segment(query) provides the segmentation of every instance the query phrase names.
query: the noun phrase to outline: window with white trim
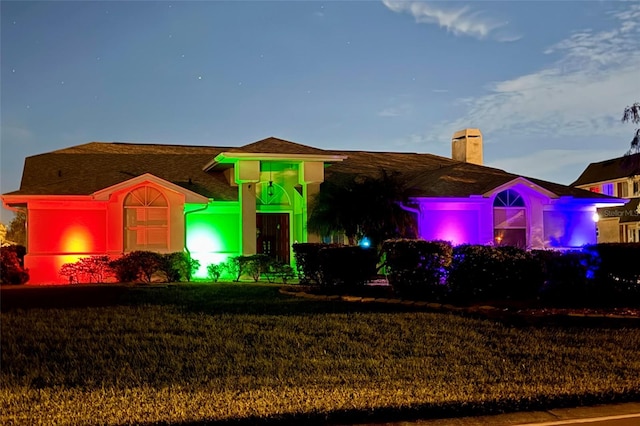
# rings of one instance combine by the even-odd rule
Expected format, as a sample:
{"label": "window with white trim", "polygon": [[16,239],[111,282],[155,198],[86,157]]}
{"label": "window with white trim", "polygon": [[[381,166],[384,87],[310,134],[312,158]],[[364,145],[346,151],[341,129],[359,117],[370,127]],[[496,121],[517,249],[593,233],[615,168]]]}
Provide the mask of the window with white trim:
{"label": "window with white trim", "polygon": [[160,191],[150,186],[144,186],[135,189],[128,194],[124,201],[124,218],[125,226],[124,251],[145,250],[167,250],[169,246],[169,238],[168,225],[169,209],[167,199]]}
{"label": "window with white trim", "polygon": [[525,249],[527,245],[526,237],[527,231],[526,209],[524,199],[515,190],[509,189],[498,194],[495,199],[493,204],[494,220],[494,244],[504,246],[513,246]]}

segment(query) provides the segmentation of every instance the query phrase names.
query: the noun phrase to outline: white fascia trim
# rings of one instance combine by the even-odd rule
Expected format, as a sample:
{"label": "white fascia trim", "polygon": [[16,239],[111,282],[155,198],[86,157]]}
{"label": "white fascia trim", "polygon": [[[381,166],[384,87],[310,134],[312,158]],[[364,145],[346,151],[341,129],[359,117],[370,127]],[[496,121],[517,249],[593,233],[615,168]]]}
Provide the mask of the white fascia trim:
{"label": "white fascia trim", "polygon": [[233,163],[239,160],[255,160],[253,161],[268,160],[292,161],[300,162],[308,161],[319,162],[340,162],[349,157],[341,155],[302,154],[291,154],[269,153],[257,153],[235,152],[222,152],[216,156],[213,160],[206,164],[202,169],[206,171],[217,164]]}
{"label": "white fascia trim", "polygon": [[539,185],[534,183],[523,177],[519,176],[519,177],[513,179],[483,194],[484,197],[490,197],[496,194],[512,187],[518,184],[522,184],[532,189],[533,190],[546,196],[549,198],[558,198],[558,195],[544,188]]}

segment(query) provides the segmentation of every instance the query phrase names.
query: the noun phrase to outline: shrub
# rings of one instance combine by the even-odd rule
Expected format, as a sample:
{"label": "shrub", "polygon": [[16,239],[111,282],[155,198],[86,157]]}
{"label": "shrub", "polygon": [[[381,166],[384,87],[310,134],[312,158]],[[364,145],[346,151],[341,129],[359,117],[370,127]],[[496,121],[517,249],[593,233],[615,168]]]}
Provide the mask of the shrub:
{"label": "shrub", "polygon": [[593,301],[593,282],[587,278],[589,267],[589,254],[577,251],[570,251],[562,252],[551,250],[532,250],[532,254],[539,264],[543,277],[543,281],[540,293],[541,298],[544,303],[554,305],[580,306]]}
{"label": "shrub", "polygon": [[7,284],[13,284],[18,285],[25,284],[29,279],[28,269],[24,269],[24,255],[26,252],[24,246],[17,245],[13,245],[0,248],[0,282]]}
{"label": "shrub", "polygon": [[636,259],[640,259],[640,243],[602,243],[584,246],[584,252],[588,254],[591,261],[590,266],[590,271],[593,275],[594,295],[601,303],[618,304],[640,303],[640,265]]}
{"label": "shrub", "polygon": [[449,284],[452,297],[464,301],[477,301],[513,299],[524,300],[535,298],[542,284],[543,279],[539,264],[530,252],[514,247],[499,247],[475,245],[461,245],[453,248],[453,257],[449,274]]}
{"label": "shrub", "polygon": [[209,264],[207,267],[208,278],[214,282],[217,282],[221,276],[225,269],[225,263],[220,263],[218,264]]}
{"label": "shrub", "polygon": [[281,262],[276,261],[275,259],[271,259],[266,268],[263,272],[266,277],[269,283],[273,283],[279,278],[283,284],[287,284],[288,280],[295,278],[296,274],[295,270],[289,265]]}
{"label": "shrub", "polygon": [[138,280],[145,282],[151,282],[153,275],[160,270],[162,260],[162,256],[158,253],[146,251],[133,251],[109,263],[115,274],[119,282],[132,282]]}
{"label": "shrub", "polygon": [[321,280],[320,273],[319,253],[321,249],[328,247],[340,247],[340,245],[319,243],[297,243],[292,246],[293,248],[297,271],[301,284],[309,285],[314,284],[319,285]]}
{"label": "shrub", "polygon": [[242,256],[241,263],[243,272],[249,275],[253,278],[254,282],[258,282],[262,273],[266,272],[271,266],[275,260],[265,254],[257,254],[253,255],[247,256]]}
{"label": "shrub", "polygon": [[159,259],[158,270],[164,274],[167,282],[191,281],[193,275],[200,266],[200,262],[196,259],[191,258],[189,254],[184,252],[175,252],[160,255]]}
{"label": "shrub", "polygon": [[224,269],[227,273],[234,280],[232,281],[238,282],[242,276],[243,272],[244,265],[243,256],[236,256],[228,258],[224,265]]}
{"label": "shrub", "polygon": [[98,256],[92,256],[80,259],[74,263],[69,263],[63,264],[59,272],[60,275],[66,277],[70,284],[75,283],[99,283],[106,282],[109,277],[114,273],[110,265],[110,260],[108,256],[104,255],[100,255]]}
{"label": "shrub", "polygon": [[182,271],[181,263],[185,262],[186,258],[186,254],[182,252],[175,252],[173,253],[168,253],[159,255],[158,260],[157,270],[163,273],[167,282],[177,282],[181,281]]}
{"label": "shrub", "polygon": [[369,249],[356,246],[330,246],[322,248],[318,253],[319,273],[320,278],[319,283],[321,287],[340,287],[341,289],[348,290],[363,286],[368,281],[376,275],[376,271],[377,255],[374,249]]}
{"label": "shrub", "polygon": [[290,265],[286,264],[281,264],[277,265],[277,275],[281,280],[283,284],[287,284],[288,281],[295,278],[296,276],[296,271]]}
{"label": "shrub", "polygon": [[178,264],[179,268],[182,278],[188,282],[192,280],[195,273],[197,272],[201,265],[199,260],[192,258],[188,253],[183,253],[183,260]]}
{"label": "shrub", "polygon": [[382,248],[385,260],[384,264],[389,282],[396,293],[402,297],[422,299],[434,299],[438,300],[444,298],[449,290],[446,284],[447,270],[451,263],[453,249],[451,243],[444,241],[429,241],[410,239],[385,240]]}

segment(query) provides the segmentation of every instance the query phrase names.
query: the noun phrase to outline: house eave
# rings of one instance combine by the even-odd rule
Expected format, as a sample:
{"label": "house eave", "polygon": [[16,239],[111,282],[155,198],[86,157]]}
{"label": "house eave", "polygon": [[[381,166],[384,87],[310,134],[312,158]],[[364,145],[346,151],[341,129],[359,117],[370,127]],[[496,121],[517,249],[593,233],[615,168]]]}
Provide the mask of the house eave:
{"label": "house eave", "polygon": [[218,168],[217,165],[222,165],[233,164],[240,160],[257,161],[267,160],[272,161],[307,162],[326,162],[328,163],[344,161],[348,156],[337,155],[303,154],[264,153],[229,152],[222,152],[216,156],[213,160],[206,164],[203,168],[204,171],[209,171]]}

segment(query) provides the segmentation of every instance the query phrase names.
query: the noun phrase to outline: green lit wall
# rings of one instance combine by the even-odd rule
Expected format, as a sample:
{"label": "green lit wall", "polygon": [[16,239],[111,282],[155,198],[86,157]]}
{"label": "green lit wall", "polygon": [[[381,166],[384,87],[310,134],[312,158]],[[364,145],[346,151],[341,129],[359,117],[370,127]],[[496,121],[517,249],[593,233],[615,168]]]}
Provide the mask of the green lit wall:
{"label": "green lit wall", "polygon": [[200,268],[194,277],[198,278],[207,278],[207,265],[224,262],[229,256],[236,256],[241,254],[241,236],[240,207],[237,202],[213,202],[202,211],[202,205],[185,205],[186,225],[186,247],[193,258],[200,262]]}

